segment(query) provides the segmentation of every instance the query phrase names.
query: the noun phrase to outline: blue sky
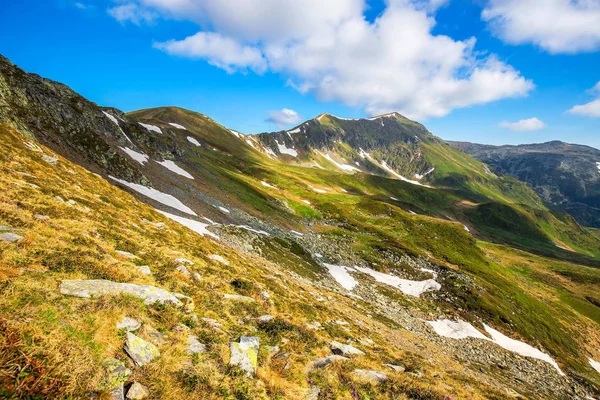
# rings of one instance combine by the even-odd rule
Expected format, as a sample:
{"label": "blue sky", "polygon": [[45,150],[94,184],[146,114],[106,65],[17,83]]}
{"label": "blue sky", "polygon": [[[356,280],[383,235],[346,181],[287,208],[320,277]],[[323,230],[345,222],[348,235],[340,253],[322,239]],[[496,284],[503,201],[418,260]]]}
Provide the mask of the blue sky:
{"label": "blue sky", "polygon": [[[353,119],[394,110],[421,121],[435,134],[445,139],[497,144],[512,144],[560,140],[600,147],[600,99],[600,51],[600,2],[573,3],[568,0],[549,0],[542,10],[536,0],[400,0],[376,1],[350,0],[244,0],[245,6],[224,0],[80,0],[24,0],[0,4],[0,53],[26,70],[64,83],[94,102],[126,111],[172,104],[207,114],[227,127],[247,133],[277,130],[325,112]],[[281,113],[282,109],[293,110],[297,115]],[[561,19],[578,22],[560,24]]]}

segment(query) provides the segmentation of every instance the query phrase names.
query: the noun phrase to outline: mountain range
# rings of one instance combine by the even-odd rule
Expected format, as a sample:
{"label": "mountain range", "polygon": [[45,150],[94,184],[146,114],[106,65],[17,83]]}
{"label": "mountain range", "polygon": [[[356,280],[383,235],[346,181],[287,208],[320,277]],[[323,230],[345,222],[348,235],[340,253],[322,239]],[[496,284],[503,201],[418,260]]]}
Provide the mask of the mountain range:
{"label": "mountain range", "polygon": [[289,130],[249,135],[229,129],[205,115],[176,107],[161,107],[126,113],[90,102],[64,85],[21,70],[5,58],[0,59],[0,327],[0,398],[93,398],[372,399],[506,399],[587,399],[600,395],[600,295],[600,238],[595,230],[583,228],[572,215],[557,211],[530,181],[523,182],[444,142],[418,123],[395,113],[353,121],[324,113]]}
{"label": "mountain range", "polygon": [[600,150],[586,146],[565,143],[558,141],[546,142],[548,143],[513,146],[492,146],[461,142],[448,142],[453,146],[489,165],[498,173],[512,176],[528,184],[540,197],[550,209],[568,213],[574,216],[580,224],[600,229]]}

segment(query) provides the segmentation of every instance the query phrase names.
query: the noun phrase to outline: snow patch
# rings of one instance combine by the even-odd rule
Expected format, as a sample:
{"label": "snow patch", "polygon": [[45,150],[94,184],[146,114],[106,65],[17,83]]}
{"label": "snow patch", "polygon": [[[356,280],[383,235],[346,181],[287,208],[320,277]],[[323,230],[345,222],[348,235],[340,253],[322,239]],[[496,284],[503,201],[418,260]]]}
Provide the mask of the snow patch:
{"label": "snow patch", "polygon": [[600,373],[600,362],[598,362],[590,358],[589,357],[588,361],[591,366],[599,373]]}
{"label": "snow patch", "polygon": [[266,232],[266,231],[253,228],[247,225],[230,225],[228,226],[232,226],[247,230],[255,233],[267,236],[271,236],[270,233]]}
{"label": "snow patch", "polygon": [[153,188],[134,183],[128,182],[114,177],[109,175],[109,178],[135,191],[160,203],[168,206],[188,214],[195,216],[197,215],[196,213],[176,198],[168,194],[159,191]]}
{"label": "snow patch", "polygon": [[256,148],[254,144],[250,139],[246,139],[246,143],[252,147],[252,148]]}
{"label": "snow patch", "polygon": [[527,357],[535,358],[546,362],[553,366],[558,371],[561,376],[565,375],[561,370],[556,362],[547,354],[523,342],[509,338],[498,331],[485,324],[484,325],[486,332],[492,337],[492,341],[505,349]]}
{"label": "snow patch", "polygon": [[470,233],[470,230],[467,226],[463,224],[463,227],[465,231]]}
{"label": "snow patch", "polygon": [[441,285],[439,283],[432,279],[421,281],[414,281],[400,278],[396,276],[379,272],[369,268],[356,267],[357,270],[373,277],[378,282],[397,288],[405,294],[420,298],[421,294],[429,290],[437,290],[441,289]]}
{"label": "snow patch", "polygon": [[285,144],[286,143],[280,144],[276,139],[276,143],[278,147],[278,149],[281,154],[285,154],[289,155],[293,157],[297,157],[298,154],[296,150],[292,148],[287,148]]}
{"label": "snow patch", "polygon": [[200,143],[194,138],[190,136],[187,136],[187,138],[188,142],[189,142],[195,145],[196,146],[200,147],[201,145],[201,143]]}
{"label": "snow patch", "polygon": [[239,138],[241,137],[241,134],[238,132],[234,130],[229,129],[231,130],[228,130],[234,135]]}
{"label": "snow patch", "polygon": [[124,132],[120,126],[118,120],[112,115],[104,111],[102,111],[105,116],[114,123],[115,123],[120,131],[130,143],[134,143],[129,138]]}
{"label": "snow patch", "polygon": [[349,171],[347,172],[356,171],[360,171],[359,169],[350,165],[346,164],[341,164],[337,162],[333,159],[329,153],[325,154],[324,154],[317,150],[317,153],[324,157],[329,161],[333,163],[335,166],[344,171]]}
{"label": "snow patch", "polygon": [[277,190],[279,190],[278,188],[264,181],[261,181],[261,184],[266,187]]}
{"label": "snow patch", "polygon": [[418,180],[420,180],[425,177],[434,172],[435,168],[434,166],[433,168],[432,168],[422,175],[418,174],[419,173],[415,174],[415,178]]}
{"label": "snow patch", "polygon": [[185,177],[190,179],[194,179],[194,177],[186,171],[180,167],[176,165],[173,161],[169,160],[166,160],[162,161],[155,161],[159,164],[173,172],[177,174]]}
{"label": "snow patch", "polygon": [[292,130],[286,131],[289,133],[287,134],[298,133],[300,132],[300,127],[298,127]]}
{"label": "snow patch", "polygon": [[297,231],[291,230],[290,232],[296,235],[301,237],[305,235]]}
{"label": "snow patch", "polygon": [[148,162],[149,156],[143,153],[140,153],[133,150],[127,147],[120,147],[120,149],[124,151],[127,155],[136,161],[143,165]]}
{"label": "snow patch", "polygon": [[600,162],[597,162],[596,165],[600,173]]}
{"label": "snow patch", "polygon": [[217,239],[219,237],[205,228],[210,225],[201,222],[186,218],[174,215],[160,210],[156,210],[170,219],[176,222],[203,236],[210,236]]}
{"label": "snow patch", "polygon": [[170,123],[168,124],[178,129],[187,130],[185,127],[179,124],[175,123]]}
{"label": "snow patch", "polygon": [[231,211],[221,206],[217,207],[220,209],[218,210],[222,210],[221,211],[229,214],[230,212]]}
{"label": "snow patch", "polygon": [[461,320],[454,321],[447,319],[441,319],[443,320],[431,321],[426,321],[434,330],[437,334],[443,337],[455,339],[463,339],[471,337],[486,340],[490,340],[488,338],[475,328],[471,324]]}
{"label": "snow patch", "polygon": [[324,263],[323,265],[327,268],[330,274],[341,286],[347,290],[351,290],[358,285],[358,282],[347,272],[354,269],[348,267],[342,266],[338,266],[330,264]]}
{"label": "snow patch", "polygon": [[319,193],[327,193],[327,191],[322,189],[316,188],[311,186],[311,189],[316,192]]}
{"label": "snow patch", "polygon": [[430,186],[421,184],[420,182],[412,180],[410,180],[399,174],[391,168],[389,167],[385,161],[382,161],[381,166],[387,171],[399,179],[408,183],[409,183],[420,186],[431,188]]}
{"label": "snow patch", "polygon": [[311,205],[310,201],[306,200],[301,200],[302,202],[308,205]]}
{"label": "snow patch", "polygon": [[546,362],[553,366],[562,377],[564,374],[555,361],[547,354],[523,342],[509,338],[500,332],[484,324],[484,328],[491,337],[491,339],[484,335],[470,324],[462,320],[455,321],[444,319],[435,321],[425,321],[431,325],[436,333],[441,336],[454,339],[464,339],[470,337],[490,341],[507,350],[518,354],[522,356],[538,359]]}
{"label": "snow patch", "polygon": [[157,126],[149,124],[138,122],[140,125],[147,129],[147,130],[156,132],[160,134],[162,134],[162,133],[161,129]]}

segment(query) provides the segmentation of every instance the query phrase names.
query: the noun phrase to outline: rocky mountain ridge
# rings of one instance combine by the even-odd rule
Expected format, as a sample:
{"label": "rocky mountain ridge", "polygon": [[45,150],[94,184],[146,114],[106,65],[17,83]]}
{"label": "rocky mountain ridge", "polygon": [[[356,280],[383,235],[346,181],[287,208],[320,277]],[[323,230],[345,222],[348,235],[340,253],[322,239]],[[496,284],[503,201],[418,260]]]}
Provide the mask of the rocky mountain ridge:
{"label": "rocky mountain ridge", "polygon": [[600,150],[591,147],[565,143],[557,141],[547,143],[513,146],[493,146],[459,142],[448,142],[453,146],[488,164],[498,173],[510,175],[528,184],[544,201],[547,206],[552,209],[572,214],[580,224],[592,227],[600,227]]}

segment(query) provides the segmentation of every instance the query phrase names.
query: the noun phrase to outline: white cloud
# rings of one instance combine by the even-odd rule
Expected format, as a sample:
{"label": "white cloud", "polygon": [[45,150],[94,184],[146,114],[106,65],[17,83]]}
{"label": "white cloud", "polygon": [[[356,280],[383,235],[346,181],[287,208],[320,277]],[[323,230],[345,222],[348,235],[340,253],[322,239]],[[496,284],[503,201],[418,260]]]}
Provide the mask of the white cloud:
{"label": "white cloud", "polygon": [[510,122],[504,121],[499,124],[500,127],[506,128],[512,131],[516,132],[531,131],[535,131],[540,130],[546,127],[546,124],[537,118],[533,117],[535,118],[524,119],[517,122]]}
{"label": "white cloud", "polygon": [[195,58],[202,58],[207,60],[211,64],[231,73],[241,70],[250,69],[259,74],[265,73],[267,67],[266,60],[264,59],[260,50],[253,46],[245,46],[230,38],[222,36],[218,33],[206,32],[199,32],[194,35],[179,41],[173,40],[161,43],[154,43],[155,47],[170,54]]}
{"label": "white cloud", "polygon": [[285,108],[279,111],[269,111],[269,118],[266,120],[275,124],[280,127],[285,127],[283,126],[289,125],[296,124],[301,121],[300,115],[296,111],[289,109]]}
{"label": "white cloud", "polygon": [[541,2],[537,0],[490,0],[482,13],[482,19],[488,22],[492,32],[506,42],[514,44],[532,43],[551,53],[574,53],[595,51],[600,49],[600,0],[545,0]]}
{"label": "white cloud", "polygon": [[152,24],[158,16],[158,14],[151,10],[140,6],[134,3],[128,3],[109,8],[107,11],[110,15],[118,21],[123,24],[128,21],[134,23],[135,25]]}
{"label": "white cloud", "polygon": [[493,55],[485,55],[475,48],[476,38],[461,41],[430,33],[435,25],[435,11],[448,0],[387,0],[386,8],[377,20],[370,22],[362,15],[367,3],[363,0],[250,0],[234,2],[227,0],[137,0],[137,6],[165,17],[190,20],[198,24],[201,30],[198,34],[179,40],[156,43],[156,47],[175,55],[205,59],[210,63],[231,72],[250,69],[258,73],[268,70],[282,75],[300,92],[313,94],[322,101],[339,101],[350,106],[361,107],[372,115],[396,110],[409,117],[419,119],[444,116],[454,109],[492,102],[499,99],[526,96],[535,86],[516,70]]}
{"label": "white cloud", "polygon": [[566,112],[569,114],[584,116],[595,118],[600,117],[600,81],[591,89],[587,92],[598,97],[596,99],[588,103],[581,105],[577,105]]}

